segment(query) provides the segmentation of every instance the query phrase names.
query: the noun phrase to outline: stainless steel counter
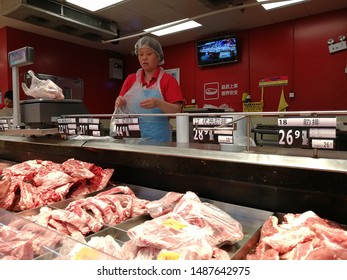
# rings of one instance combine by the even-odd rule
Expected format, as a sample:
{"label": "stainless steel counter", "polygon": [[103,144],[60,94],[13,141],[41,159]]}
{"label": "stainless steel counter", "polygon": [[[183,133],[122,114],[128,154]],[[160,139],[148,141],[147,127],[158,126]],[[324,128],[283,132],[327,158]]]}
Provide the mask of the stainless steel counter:
{"label": "stainless steel counter", "polygon": [[200,196],[217,201],[274,212],[301,212],[312,210],[322,217],[342,223],[347,225],[347,218],[345,214],[347,210],[347,190],[344,186],[347,182],[347,152],[335,152],[319,151],[318,158],[312,157],[312,150],[298,149],[279,149],[275,147],[253,147],[249,152],[245,151],[239,152],[223,151],[219,145],[190,144],[182,145],[171,143],[156,145],[143,142],[117,140],[113,139],[93,140],[80,139],[76,140],[63,140],[56,136],[28,137],[0,135],[0,158],[6,160],[20,162],[31,159],[47,159],[58,162],[71,158],[92,162],[104,168],[115,168],[113,181],[126,183],[164,191],[171,191],[184,192],[189,190],[195,192]]}

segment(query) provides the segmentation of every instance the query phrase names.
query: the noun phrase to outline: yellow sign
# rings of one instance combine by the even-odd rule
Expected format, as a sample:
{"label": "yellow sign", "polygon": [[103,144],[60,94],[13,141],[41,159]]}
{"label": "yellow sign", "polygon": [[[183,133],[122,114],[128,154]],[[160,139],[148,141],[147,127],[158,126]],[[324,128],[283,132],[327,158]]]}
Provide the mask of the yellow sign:
{"label": "yellow sign", "polygon": [[274,77],[270,77],[261,79],[259,82],[259,87],[274,86],[279,86],[288,85],[288,76],[276,76]]}

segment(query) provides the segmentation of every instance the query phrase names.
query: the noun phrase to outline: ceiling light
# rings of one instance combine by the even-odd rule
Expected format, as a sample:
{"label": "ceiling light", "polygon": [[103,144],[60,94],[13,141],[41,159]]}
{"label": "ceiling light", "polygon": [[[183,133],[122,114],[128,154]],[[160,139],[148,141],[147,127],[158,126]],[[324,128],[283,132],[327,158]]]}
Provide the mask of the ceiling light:
{"label": "ceiling light", "polygon": [[181,20],[166,24],[147,29],[143,31],[148,32],[157,36],[163,36],[169,34],[178,32],[189,29],[195,28],[201,26],[201,24],[195,21],[191,20],[187,21],[187,19],[182,19],[184,20]]}
{"label": "ceiling light", "polygon": [[[263,7],[267,10],[278,8],[291,5],[298,3],[308,1],[306,0],[290,0],[286,1],[278,1],[271,3],[266,4],[262,4]],[[259,2],[270,2],[272,1],[266,0],[256,0]]]}
{"label": "ceiling light", "polygon": [[334,39],[330,38],[329,40],[328,38],[327,44],[330,45],[334,44]]}
{"label": "ceiling light", "polygon": [[125,0],[101,0],[95,1],[77,0],[66,0],[66,2],[70,3],[88,10],[93,11],[93,12],[104,8],[115,4],[121,2]]}

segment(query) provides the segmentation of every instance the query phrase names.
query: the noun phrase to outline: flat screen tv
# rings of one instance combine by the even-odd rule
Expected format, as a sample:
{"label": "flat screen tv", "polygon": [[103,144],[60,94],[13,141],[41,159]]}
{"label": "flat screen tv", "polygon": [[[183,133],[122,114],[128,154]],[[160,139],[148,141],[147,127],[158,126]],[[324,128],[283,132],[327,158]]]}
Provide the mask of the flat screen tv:
{"label": "flat screen tv", "polygon": [[196,45],[197,49],[198,63],[199,66],[207,66],[219,64],[237,62],[238,60],[237,41],[236,37],[232,35],[227,35],[229,36],[218,37],[210,39],[205,40],[197,41]]}

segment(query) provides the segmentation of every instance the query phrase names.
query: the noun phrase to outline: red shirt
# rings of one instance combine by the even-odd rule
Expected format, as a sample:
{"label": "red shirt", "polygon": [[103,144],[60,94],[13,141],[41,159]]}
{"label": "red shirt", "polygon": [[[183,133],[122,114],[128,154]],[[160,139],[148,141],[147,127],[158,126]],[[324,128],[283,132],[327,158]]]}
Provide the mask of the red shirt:
{"label": "red shirt", "polygon": [[[170,103],[183,102],[184,100],[182,92],[178,83],[176,79],[171,75],[165,72],[164,73],[160,81],[160,87],[164,100]],[[136,73],[128,75],[124,82],[121,90],[119,95],[124,96],[128,91],[132,87],[136,80]],[[154,74],[150,82],[146,84],[144,77],[144,70],[141,71],[141,82],[142,86],[148,88],[152,86],[157,81],[160,71],[159,67]]]}

